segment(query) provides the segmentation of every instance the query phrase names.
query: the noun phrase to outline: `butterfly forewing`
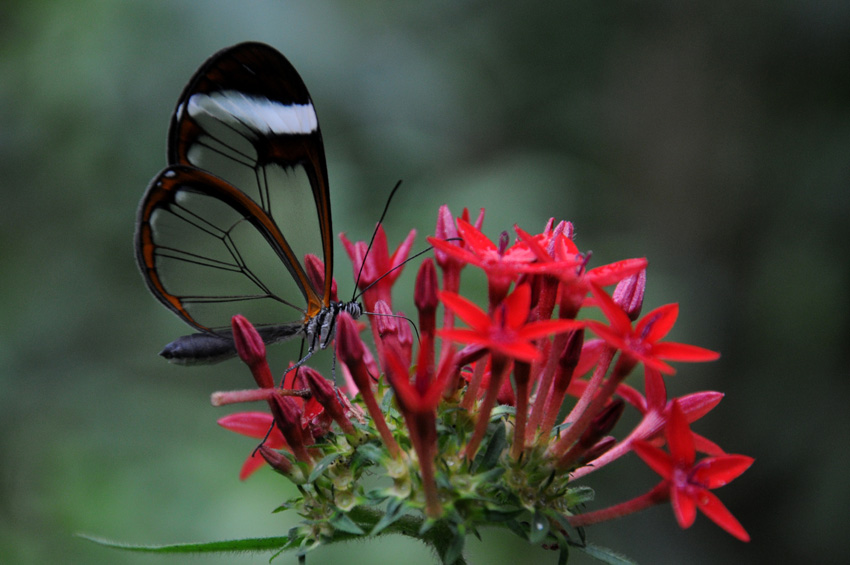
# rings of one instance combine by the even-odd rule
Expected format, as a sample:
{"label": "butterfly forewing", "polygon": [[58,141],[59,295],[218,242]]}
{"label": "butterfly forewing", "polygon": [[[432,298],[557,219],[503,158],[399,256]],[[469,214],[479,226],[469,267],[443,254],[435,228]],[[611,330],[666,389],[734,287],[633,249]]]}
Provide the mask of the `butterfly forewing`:
{"label": "butterfly forewing", "polygon": [[303,320],[306,313],[304,295],[308,290],[300,288],[294,261],[274,223],[258,206],[233,187],[199,170],[176,166],[164,170],[154,181],[143,203],[143,212],[149,213],[148,220],[140,221],[140,234],[145,245],[142,263],[151,265],[147,275],[154,293],[168,298],[168,305],[189,323],[201,329],[227,328],[233,312],[240,312],[259,325]]}
{"label": "butterfly forewing", "polygon": [[[329,303],[332,262],[331,225],[325,158],[316,114],[305,85],[289,62],[272,47],[246,42],[215,54],[196,72],[181,96],[170,125],[168,151],[169,165],[151,182],[140,207],[137,232],[137,259],[150,289],[163,303],[196,328],[226,333],[231,315],[242,312],[255,324],[302,323]],[[308,252],[325,260],[325,288],[312,289],[302,266]]]}

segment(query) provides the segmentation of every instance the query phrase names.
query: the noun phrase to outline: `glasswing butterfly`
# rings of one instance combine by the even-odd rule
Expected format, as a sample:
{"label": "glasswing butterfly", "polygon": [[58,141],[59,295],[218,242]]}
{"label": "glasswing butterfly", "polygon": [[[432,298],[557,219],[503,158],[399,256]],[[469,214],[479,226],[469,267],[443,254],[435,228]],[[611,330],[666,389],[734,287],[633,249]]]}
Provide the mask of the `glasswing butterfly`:
{"label": "glasswing butterfly", "polygon": [[[139,206],[135,238],[136,259],[148,288],[159,301],[198,331],[168,344],[160,354],[179,364],[213,363],[236,355],[230,328],[230,317],[239,312],[252,321],[267,344],[304,335],[308,357],[317,349],[325,349],[333,338],[337,313],[345,310],[355,318],[362,314],[360,303],[332,301],[333,243],[326,160],[317,116],[307,89],[298,73],[285,57],[268,45],[253,42],[234,45],[211,56],[196,72],[181,94],[170,123],[167,153],[168,165],[151,181]],[[324,279],[311,281],[303,264],[308,253],[324,259]]]}

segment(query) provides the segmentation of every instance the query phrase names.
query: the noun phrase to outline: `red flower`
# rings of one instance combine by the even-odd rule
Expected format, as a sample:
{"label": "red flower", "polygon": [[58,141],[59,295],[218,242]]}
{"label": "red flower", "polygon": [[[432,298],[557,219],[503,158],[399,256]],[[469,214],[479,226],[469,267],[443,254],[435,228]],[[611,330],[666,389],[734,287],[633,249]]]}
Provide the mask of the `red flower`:
{"label": "red flower", "polygon": [[672,342],[660,342],[671,330],[678,316],[678,304],[668,304],[655,309],[644,316],[633,328],[632,323],[625,311],[613,301],[611,297],[595,284],[591,284],[591,289],[601,309],[610,322],[610,327],[595,321],[585,321],[586,326],[607,342],[611,346],[619,350],[625,355],[643,363],[647,366],[668,374],[674,374],[676,370],[662,359],[693,362],[717,360],[719,353],[697,346]]}
{"label": "red flower", "polygon": [[383,227],[379,225],[375,233],[374,240],[370,250],[366,241],[353,243],[342,233],[340,238],[353,266],[355,279],[361,291],[375,283],[363,296],[367,311],[372,311],[376,300],[384,300],[388,304],[392,304],[390,289],[403,270],[401,266],[406,260],[415,238],[416,230],[411,230],[406,238],[390,256],[387,240]]}
{"label": "red flower", "polygon": [[534,264],[518,267],[522,272],[537,274],[548,274],[552,276],[572,278],[577,274],[576,268],[582,266],[584,262],[584,258],[572,240],[562,232],[567,229],[567,224],[563,222],[556,229],[532,236],[514,224],[514,228],[518,235],[519,239],[517,243],[512,249],[527,249],[534,254],[536,260]]}
{"label": "red flower", "polygon": [[514,246],[507,249],[507,233],[503,241],[498,246],[473,226],[460,217],[457,221],[458,231],[463,240],[464,247],[433,237],[427,237],[428,242],[434,247],[436,251],[440,251],[460,261],[478,266],[485,271],[488,281],[491,305],[501,301],[513,281],[523,272],[523,268],[536,260],[534,253],[525,246]]}
{"label": "red flower", "polygon": [[667,486],[677,520],[682,529],[688,528],[695,522],[697,508],[730,534],[743,541],[749,541],[750,536],[739,522],[710,490],[723,486],[739,476],[751,466],[755,459],[741,455],[728,455],[706,458],[695,464],[696,452],[694,441],[685,415],[678,402],[674,400],[666,427],[666,435],[670,453],[665,452],[645,441],[635,441],[633,445],[634,450],[646,464],[663,477]]}
{"label": "red flower", "polygon": [[471,329],[438,330],[438,335],[446,339],[462,343],[482,345],[494,353],[527,362],[539,360],[542,354],[533,342],[538,338],[582,327],[582,322],[571,320],[545,320],[528,323],[531,295],[530,287],[524,284],[517,287],[493,312],[492,317],[466,298],[454,293],[440,292],[439,296],[442,303],[469,325]]}

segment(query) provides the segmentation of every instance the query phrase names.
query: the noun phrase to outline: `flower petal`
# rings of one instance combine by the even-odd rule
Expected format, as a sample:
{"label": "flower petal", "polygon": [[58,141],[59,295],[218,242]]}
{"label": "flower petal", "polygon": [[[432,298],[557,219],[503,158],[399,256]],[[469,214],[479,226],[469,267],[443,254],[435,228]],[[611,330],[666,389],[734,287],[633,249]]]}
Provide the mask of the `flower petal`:
{"label": "flower petal", "polygon": [[602,288],[594,284],[590,284],[591,290],[597,301],[598,305],[610,322],[611,328],[613,331],[621,335],[627,335],[632,333],[632,329],[631,322],[627,315],[620,306],[616,304],[613,300]]}
{"label": "flower petal", "polygon": [[725,395],[723,393],[712,391],[704,391],[685,395],[677,399],[689,423],[691,423],[701,418],[718,405]]}
{"label": "flower petal", "polygon": [[717,444],[698,434],[692,432],[692,434],[697,452],[712,456],[719,456],[726,455],[725,451]]}
{"label": "flower petal", "polygon": [[[694,523],[696,516],[696,502],[689,494],[684,492],[681,489],[671,488],[671,501],[676,518],[681,528],[685,529],[690,527]],[[711,494],[707,491],[703,491],[707,494]]]}
{"label": "flower petal", "polygon": [[648,263],[647,258],[634,258],[624,260],[609,264],[596,267],[587,271],[585,278],[599,286],[607,286],[615,284],[629,276],[639,272],[647,267]]}
{"label": "flower petal", "polygon": [[720,354],[711,350],[697,346],[673,342],[656,343],[652,347],[652,352],[653,356],[663,359],[678,361],[685,361],[696,362],[713,361],[719,358]]}
{"label": "flower petal", "polygon": [[739,522],[714,494],[708,491],[702,491],[700,495],[698,508],[707,516],[719,526],[738,539],[745,542],[750,541],[750,536]]}
{"label": "flower petal", "polygon": [[458,231],[467,246],[476,254],[481,255],[491,253],[497,251],[497,246],[477,229],[473,226],[461,218],[458,218],[457,223]]}
{"label": "flower petal", "polygon": [[690,467],[694,463],[696,454],[693,438],[686,418],[677,400],[674,400],[672,404],[665,429],[665,434],[669,447],[670,453],[676,464],[683,465]]}
{"label": "flower petal", "polygon": [[498,352],[508,357],[522,361],[531,362],[539,360],[542,356],[542,352],[530,343],[517,341],[503,344],[494,344],[491,348],[491,352]]}
{"label": "flower petal", "polygon": [[460,262],[465,263],[479,264],[480,260],[477,256],[469,251],[453,242],[446,241],[429,236],[426,239],[430,245],[434,247],[435,251],[440,251]]}
{"label": "flower petal", "polygon": [[674,325],[678,316],[679,307],[677,303],[672,303],[658,307],[645,315],[635,326],[635,333],[642,336],[645,341],[652,343],[661,339],[667,335]]}
{"label": "flower petal", "polygon": [[591,330],[600,338],[606,342],[610,346],[621,351],[627,349],[627,345],[622,335],[613,328],[594,320],[585,320],[584,324],[586,328]]}
{"label": "flower petal", "polygon": [[518,336],[525,340],[529,340],[578,329],[584,328],[584,323],[579,321],[571,320],[544,320],[533,322],[522,327],[517,332]]}
{"label": "flower petal", "polygon": [[505,310],[505,321],[507,326],[511,328],[520,328],[526,323],[530,309],[531,293],[530,285],[526,284],[522,284],[515,288],[514,292],[507,296],[503,303]]}
{"label": "flower petal", "polygon": [[667,393],[665,383],[660,371],[649,367],[645,367],[644,376],[647,407],[660,411],[667,405]]}
{"label": "flower petal", "polygon": [[474,329],[478,331],[485,331],[489,328],[491,320],[489,316],[475,304],[467,299],[455,293],[440,291],[438,294],[440,300],[445,306],[451,310],[467,324]]}
{"label": "flower petal", "polygon": [[727,455],[704,459],[694,466],[692,474],[692,480],[710,489],[718,488],[727,484],[739,476],[749,468],[755,460],[751,457],[740,455]]}
{"label": "flower petal", "polygon": [[450,330],[437,330],[436,334],[443,339],[460,343],[482,345],[488,347],[493,343],[492,339],[487,335],[473,330],[465,329],[454,329]]}
{"label": "flower petal", "polygon": [[634,452],[653,470],[664,478],[668,480],[672,478],[674,467],[673,461],[670,455],[664,451],[643,440],[635,440],[632,445]]}
{"label": "flower petal", "polygon": [[221,418],[216,422],[226,429],[253,438],[260,439],[264,439],[275,422],[271,414],[262,412],[242,412],[233,414]]}
{"label": "flower petal", "polygon": [[251,475],[264,465],[267,463],[259,452],[256,449],[244,462],[239,474],[239,480],[246,480]]}

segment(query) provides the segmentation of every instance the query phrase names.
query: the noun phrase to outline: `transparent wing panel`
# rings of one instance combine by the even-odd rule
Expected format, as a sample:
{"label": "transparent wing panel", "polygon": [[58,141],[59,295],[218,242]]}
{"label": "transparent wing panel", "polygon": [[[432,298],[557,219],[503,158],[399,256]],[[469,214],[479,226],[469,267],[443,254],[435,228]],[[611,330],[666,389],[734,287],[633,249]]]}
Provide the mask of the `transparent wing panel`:
{"label": "transparent wing panel", "polygon": [[278,324],[303,320],[306,301],[293,273],[269,241],[269,236],[247,217],[220,199],[185,186],[174,190],[173,196],[154,208],[148,221],[153,245],[153,267],[165,293],[178,299],[188,315],[199,325],[210,328],[227,328],[233,314],[243,314],[255,325]]}
{"label": "transparent wing panel", "polygon": [[[192,117],[204,132],[188,148],[186,154],[191,165],[222,178],[251,198],[272,218],[302,264],[307,254],[312,254],[324,260],[319,215],[310,178],[305,168],[314,164],[305,159],[295,160],[287,163],[263,161],[259,159],[257,147],[270,142],[257,132],[239,122],[233,123],[234,117],[229,114],[215,114],[207,110]],[[300,148],[299,144],[308,142],[309,138],[305,136],[290,136],[276,141]],[[318,295],[322,294],[321,289],[317,289]]]}

